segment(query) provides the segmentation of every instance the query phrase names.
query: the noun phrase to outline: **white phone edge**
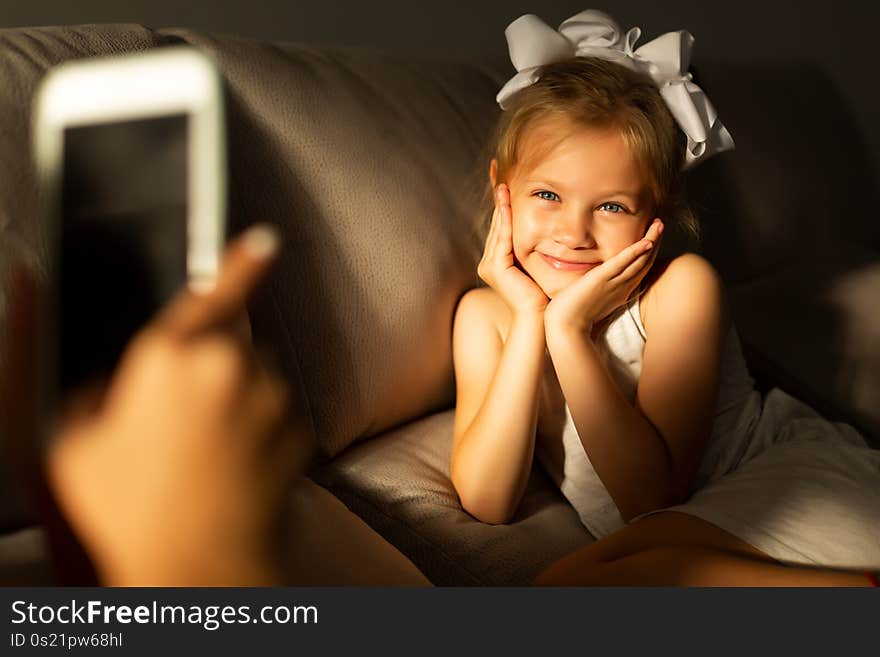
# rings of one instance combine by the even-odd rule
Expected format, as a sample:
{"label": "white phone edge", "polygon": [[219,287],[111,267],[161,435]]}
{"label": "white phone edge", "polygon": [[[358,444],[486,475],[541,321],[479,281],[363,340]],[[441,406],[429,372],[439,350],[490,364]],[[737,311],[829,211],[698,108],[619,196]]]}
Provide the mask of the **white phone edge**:
{"label": "white phone edge", "polygon": [[182,45],[115,56],[73,60],[51,69],[40,83],[34,101],[31,124],[32,150],[48,251],[48,288],[39,329],[42,348],[35,365],[40,372],[37,413],[42,441],[50,441],[59,406],[56,367],[58,355],[52,333],[58,330],[56,310],[58,299],[55,285],[60,249],[61,191],[60,187],[63,162],[64,129],[69,126],[138,119],[183,113],[189,117],[188,150],[187,283],[190,288],[199,291],[212,288],[220,268],[226,233],[226,199],[227,181],[225,116],[222,77],[213,62],[194,48]]}
{"label": "white phone edge", "polygon": [[53,68],[42,81],[36,96],[32,127],[34,159],[44,214],[49,218],[47,233],[53,253],[57,253],[60,212],[60,172],[63,161],[63,132],[66,127],[155,117],[184,112],[189,118],[188,157],[187,278],[192,289],[203,290],[212,287],[220,268],[226,233],[226,189],[227,183],[225,125],[222,78],[215,64],[207,56],[189,46],[173,46],[123,55],[69,61]]}

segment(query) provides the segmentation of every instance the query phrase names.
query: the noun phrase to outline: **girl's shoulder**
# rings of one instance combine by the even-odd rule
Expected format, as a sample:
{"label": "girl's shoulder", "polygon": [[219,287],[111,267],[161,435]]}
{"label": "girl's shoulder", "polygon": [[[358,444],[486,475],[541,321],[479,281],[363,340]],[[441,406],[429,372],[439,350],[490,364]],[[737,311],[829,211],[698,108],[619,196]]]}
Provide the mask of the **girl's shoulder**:
{"label": "girl's shoulder", "polygon": [[727,322],[722,279],[714,266],[701,255],[689,252],[664,261],[658,260],[646,279],[646,287],[639,303],[639,310],[646,333],[650,334],[650,326],[653,320],[654,324],[664,323],[671,316],[710,319],[717,316],[723,322]]}
{"label": "girl's shoulder", "polygon": [[497,292],[489,287],[478,287],[470,290],[461,298],[455,312],[454,326],[460,326],[465,325],[472,326],[476,324],[484,328],[492,328],[503,341],[507,334],[512,316],[510,309]]}

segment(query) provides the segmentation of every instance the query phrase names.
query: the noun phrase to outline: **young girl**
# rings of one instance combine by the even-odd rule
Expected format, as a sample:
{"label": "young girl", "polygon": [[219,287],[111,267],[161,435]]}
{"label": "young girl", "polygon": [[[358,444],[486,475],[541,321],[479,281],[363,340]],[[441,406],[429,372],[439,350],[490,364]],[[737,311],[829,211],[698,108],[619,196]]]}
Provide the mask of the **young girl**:
{"label": "young girl", "polygon": [[796,400],[775,389],[763,401],[754,388],[725,308],[720,278],[706,259],[691,253],[654,265],[663,228],[695,229],[694,221],[680,197],[682,169],[734,144],[707,99],[686,73],[692,39],[687,32],[670,33],[634,51],[637,27],[625,34],[602,12],[586,11],[564,22],[557,33],[530,15],[517,20],[506,31],[518,73],[498,94],[503,113],[496,133],[489,172],[494,210],[478,274],[489,285],[466,293],[456,312],[453,341],[457,393],[451,475],[464,509],[486,523],[505,523],[514,515],[536,455],[598,541],[562,559],[539,576],[538,584],[869,585],[880,566],[880,458],[850,426],[828,422]]}

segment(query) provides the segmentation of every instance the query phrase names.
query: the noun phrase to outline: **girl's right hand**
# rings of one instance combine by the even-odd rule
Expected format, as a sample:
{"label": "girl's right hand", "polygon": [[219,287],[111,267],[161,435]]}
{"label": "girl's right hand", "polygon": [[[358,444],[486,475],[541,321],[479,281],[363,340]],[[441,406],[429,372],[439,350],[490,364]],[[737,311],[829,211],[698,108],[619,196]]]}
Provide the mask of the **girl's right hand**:
{"label": "girl's right hand", "polygon": [[502,183],[495,188],[495,208],[483,255],[477,269],[479,277],[499,294],[508,306],[515,314],[542,313],[550,300],[535,281],[518,267],[515,260],[512,235],[512,212],[509,189],[506,184]]}

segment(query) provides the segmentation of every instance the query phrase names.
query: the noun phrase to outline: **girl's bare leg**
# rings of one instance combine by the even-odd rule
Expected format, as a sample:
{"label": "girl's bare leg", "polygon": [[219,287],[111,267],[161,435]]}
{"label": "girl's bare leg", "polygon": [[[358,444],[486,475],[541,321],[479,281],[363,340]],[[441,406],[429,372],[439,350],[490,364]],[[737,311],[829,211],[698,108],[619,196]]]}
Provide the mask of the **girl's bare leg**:
{"label": "girl's bare leg", "polygon": [[786,566],[729,533],[697,517],[670,511],[650,516],[564,557],[540,573],[533,584],[540,586],[850,586],[870,586],[863,573]]}

